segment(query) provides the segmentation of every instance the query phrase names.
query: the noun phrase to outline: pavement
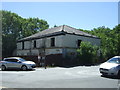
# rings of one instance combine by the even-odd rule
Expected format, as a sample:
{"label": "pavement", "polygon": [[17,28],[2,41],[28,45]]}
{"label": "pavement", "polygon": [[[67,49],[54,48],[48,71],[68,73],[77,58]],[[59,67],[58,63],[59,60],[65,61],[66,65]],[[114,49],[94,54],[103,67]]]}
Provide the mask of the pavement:
{"label": "pavement", "polygon": [[101,74],[99,72],[99,66],[76,66],[78,67],[66,68],[58,67],[43,69],[45,68],[36,68],[35,70],[27,71],[0,71],[0,74],[1,78],[0,78],[2,82],[0,82],[0,88],[119,88],[119,83],[120,81],[117,79],[102,77],[101,78]]}

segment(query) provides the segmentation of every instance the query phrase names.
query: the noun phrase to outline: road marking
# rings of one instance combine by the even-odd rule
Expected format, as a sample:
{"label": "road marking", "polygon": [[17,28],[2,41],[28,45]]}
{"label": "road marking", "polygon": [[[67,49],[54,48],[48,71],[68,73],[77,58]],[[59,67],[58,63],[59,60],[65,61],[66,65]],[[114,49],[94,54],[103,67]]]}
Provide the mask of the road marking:
{"label": "road marking", "polygon": [[[9,87],[6,87],[0,86],[0,89],[7,88]],[[17,90],[19,89],[10,88],[9,89],[13,90]]]}
{"label": "road marking", "polygon": [[1,90],[3,88],[8,88],[6,87],[0,86]]}
{"label": "road marking", "polygon": [[25,73],[23,74],[27,73],[31,73],[36,71],[0,71],[0,74],[6,74],[4,73],[15,74],[19,74],[22,73],[20,74]]}

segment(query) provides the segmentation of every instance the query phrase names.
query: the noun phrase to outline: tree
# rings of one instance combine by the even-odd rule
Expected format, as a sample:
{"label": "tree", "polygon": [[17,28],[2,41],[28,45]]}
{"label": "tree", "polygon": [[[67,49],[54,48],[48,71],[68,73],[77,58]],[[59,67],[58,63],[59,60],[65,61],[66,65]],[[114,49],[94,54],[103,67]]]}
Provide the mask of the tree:
{"label": "tree", "polygon": [[77,50],[78,54],[78,56],[80,63],[86,65],[84,64],[88,64],[97,63],[98,61],[97,55],[98,47],[94,45],[94,46],[89,42],[81,42],[81,44],[80,49]]}
{"label": "tree", "polygon": [[1,14],[2,12],[2,52],[3,56],[2,54],[3,57],[12,56],[13,51],[16,49],[16,43],[18,39],[26,37],[36,33],[43,30],[48,28],[50,26],[47,23],[47,21],[37,18],[30,18],[26,19],[21,17],[15,13],[9,12],[11,11],[6,11],[2,10],[4,11],[0,11]]}
{"label": "tree", "polygon": [[116,26],[115,25],[115,29],[114,27],[111,33],[112,36],[113,34],[113,43],[115,48],[115,52],[117,52],[114,54],[119,55],[120,55],[120,24]]}
{"label": "tree", "polygon": [[109,28],[107,28],[104,26],[96,28],[94,28],[91,32],[91,34],[95,35],[99,37],[100,37],[101,41],[101,45],[102,57],[103,55],[102,59],[105,59],[103,60],[110,58],[112,56],[112,52],[110,56],[110,52],[113,51],[109,49],[113,49],[112,48],[111,44],[112,46],[111,40],[110,36],[111,37],[110,31],[111,33],[111,29]]}
{"label": "tree", "polygon": [[54,25],[54,27],[57,27],[57,25]]}
{"label": "tree", "polygon": [[19,30],[20,26],[20,21],[22,18],[16,14],[14,13],[9,12],[11,11],[0,11],[1,14],[2,12],[2,56],[4,57],[8,56],[12,54],[16,47],[16,42],[20,35],[19,36],[20,28]]}
{"label": "tree", "polygon": [[120,24],[116,26],[114,26],[116,27],[112,29],[108,28],[107,28],[104,26],[96,28],[95,28],[92,30],[91,31],[83,30],[84,31],[88,33],[92,34],[101,38],[101,47],[100,45],[101,49],[100,47],[102,54],[102,58],[103,60],[107,60],[107,59],[117,55],[120,55]]}
{"label": "tree", "polygon": [[21,29],[22,33],[21,31],[22,37],[22,38],[25,37],[29,36],[43,30],[48,29],[49,25],[48,26],[47,21],[37,18],[29,18],[27,19],[23,19]]}

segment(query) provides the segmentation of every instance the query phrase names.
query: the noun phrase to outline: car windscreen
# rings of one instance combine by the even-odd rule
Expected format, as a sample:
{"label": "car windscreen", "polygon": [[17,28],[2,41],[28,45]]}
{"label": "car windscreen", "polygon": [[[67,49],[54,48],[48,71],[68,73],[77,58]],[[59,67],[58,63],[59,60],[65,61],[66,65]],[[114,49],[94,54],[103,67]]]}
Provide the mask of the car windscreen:
{"label": "car windscreen", "polygon": [[22,58],[18,59],[22,62],[26,61],[26,60]]}
{"label": "car windscreen", "polygon": [[120,64],[120,58],[112,58],[107,61],[107,62],[112,63]]}

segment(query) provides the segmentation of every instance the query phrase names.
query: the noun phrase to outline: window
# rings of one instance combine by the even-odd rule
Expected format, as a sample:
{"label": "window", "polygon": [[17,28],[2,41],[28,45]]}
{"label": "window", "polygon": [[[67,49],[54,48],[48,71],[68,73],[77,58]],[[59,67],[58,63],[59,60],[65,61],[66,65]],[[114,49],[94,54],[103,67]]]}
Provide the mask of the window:
{"label": "window", "polygon": [[8,62],[12,60],[10,59],[6,59],[3,61],[8,61]]}
{"label": "window", "polygon": [[26,61],[26,60],[22,58],[18,59],[22,62]]}
{"label": "window", "polygon": [[17,62],[19,60],[15,59],[5,59],[5,61],[12,62]]}
{"label": "window", "polygon": [[11,62],[18,62],[18,60],[16,59],[11,59]]}
{"label": "window", "polygon": [[77,47],[81,47],[80,46],[82,40],[78,40],[77,45]]}
{"label": "window", "polygon": [[36,48],[36,39],[34,42],[34,48]]}
{"label": "window", "polygon": [[107,62],[111,63],[115,63],[120,64],[120,62],[119,58],[112,58],[107,61]]}
{"label": "window", "polygon": [[22,49],[24,49],[24,40],[22,43]]}
{"label": "window", "polygon": [[51,38],[51,47],[54,47],[55,45],[55,38]]}

